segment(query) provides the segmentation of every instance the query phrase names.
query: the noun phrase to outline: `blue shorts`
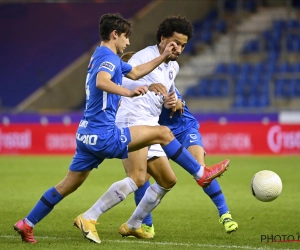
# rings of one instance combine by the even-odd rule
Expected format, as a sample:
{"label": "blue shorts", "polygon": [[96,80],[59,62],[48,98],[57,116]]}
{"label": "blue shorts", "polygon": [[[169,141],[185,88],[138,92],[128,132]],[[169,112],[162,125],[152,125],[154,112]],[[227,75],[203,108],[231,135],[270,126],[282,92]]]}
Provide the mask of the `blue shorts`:
{"label": "blue shorts", "polygon": [[75,154],[69,168],[69,170],[76,172],[81,172],[98,168],[98,165],[102,163],[105,159],[116,158],[123,159],[128,157],[128,145],[131,141],[131,137],[129,128],[125,128],[119,129],[117,127],[111,132],[103,134],[91,135],[76,134],[76,145],[77,145]]}
{"label": "blue shorts", "polygon": [[176,136],[176,139],[186,148],[193,145],[198,145],[204,148],[202,140],[202,137],[198,129],[194,128],[191,128],[185,132],[180,134],[181,135]]}

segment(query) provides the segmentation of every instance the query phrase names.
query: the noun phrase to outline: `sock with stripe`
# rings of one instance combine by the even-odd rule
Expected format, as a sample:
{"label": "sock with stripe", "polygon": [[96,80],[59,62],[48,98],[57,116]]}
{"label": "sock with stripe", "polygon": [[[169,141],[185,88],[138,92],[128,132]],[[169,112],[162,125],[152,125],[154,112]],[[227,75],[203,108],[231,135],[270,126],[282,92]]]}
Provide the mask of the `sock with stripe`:
{"label": "sock with stripe", "polygon": [[180,144],[177,139],[174,139],[168,144],[162,147],[168,157],[174,161],[182,167],[188,172],[195,177],[196,180],[200,179],[203,175],[204,169],[194,158],[187,149]]}
{"label": "sock with stripe", "polygon": [[48,189],[37,203],[30,213],[29,213],[25,219],[26,223],[30,226],[32,227],[40,221],[51,212],[55,205],[59,203],[63,198],[57,191],[53,186],[52,188]]}
{"label": "sock with stripe", "polygon": [[211,183],[209,187],[205,188],[203,188],[204,192],[209,196],[217,208],[219,213],[219,216],[221,216],[228,211],[229,211],[227,206],[224,194],[223,194],[219,184],[215,178]]}

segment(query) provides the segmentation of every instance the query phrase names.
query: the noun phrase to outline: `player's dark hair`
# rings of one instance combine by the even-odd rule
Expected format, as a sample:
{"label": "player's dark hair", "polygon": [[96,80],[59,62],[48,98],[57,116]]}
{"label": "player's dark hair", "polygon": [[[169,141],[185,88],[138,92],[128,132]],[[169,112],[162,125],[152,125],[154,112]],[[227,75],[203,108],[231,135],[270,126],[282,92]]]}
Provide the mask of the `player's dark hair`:
{"label": "player's dark hair", "polygon": [[117,13],[112,14],[108,13],[109,14],[105,14],[100,17],[99,26],[99,31],[100,37],[102,41],[106,41],[110,39],[110,35],[113,30],[116,30],[119,37],[122,33],[126,33],[126,37],[130,37],[130,36],[132,32],[132,24],[127,20],[123,18],[121,14]]}
{"label": "player's dark hair", "polygon": [[167,38],[172,36],[174,31],[175,32],[180,33],[186,35],[189,41],[193,36],[193,32],[194,28],[192,24],[186,17],[178,15],[179,16],[169,16],[164,19],[159,25],[156,34],[156,39],[159,44],[161,42],[161,38],[162,36]]}

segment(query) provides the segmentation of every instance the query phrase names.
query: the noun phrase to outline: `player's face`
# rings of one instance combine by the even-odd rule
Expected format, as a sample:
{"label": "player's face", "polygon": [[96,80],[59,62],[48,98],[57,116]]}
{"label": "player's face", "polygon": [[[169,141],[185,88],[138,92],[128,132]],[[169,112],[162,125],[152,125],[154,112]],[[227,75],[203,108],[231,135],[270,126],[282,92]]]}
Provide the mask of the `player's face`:
{"label": "player's face", "polygon": [[125,49],[129,44],[130,46],[129,37],[126,36],[126,33],[123,33],[119,36],[118,37],[116,45],[117,50],[117,54],[122,54]]}
{"label": "player's face", "polygon": [[179,56],[183,51],[187,43],[188,39],[189,38],[185,35],[180,33],[174,32],[173,31],[173,35],[170,37],[166,38],[162,37],[160,45],[163,52],[167,44],[171,42],[175,42],[177,44],[178,48],[177,50],[174,50],[169,59],[172,61],[176,61]]}

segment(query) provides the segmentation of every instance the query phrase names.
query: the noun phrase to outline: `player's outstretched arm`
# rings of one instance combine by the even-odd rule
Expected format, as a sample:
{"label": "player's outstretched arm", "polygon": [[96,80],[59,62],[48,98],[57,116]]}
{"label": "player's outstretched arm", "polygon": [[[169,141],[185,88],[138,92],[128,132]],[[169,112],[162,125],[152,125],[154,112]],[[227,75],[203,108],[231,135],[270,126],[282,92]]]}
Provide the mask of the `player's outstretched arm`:
{"label": "player's outstretched arm", "polygon": [[136,80],[136,81],[130,79],[125,77],[123,77],[122,84],[123,87],[128,89],[131,90],[135,89],[138,86],[145,86],[147,87],[149,91],[155,92],[156,95],[161,95],[166,96],[167,94],[167,90],[165,86],[161,83],[154,83]]}
{"label": "player's outstretched arm", "polygon": [[132,90],[130,90],[126,88],[120,86],[111,81],[111,75],[108,73],[104,71],[100,71],[97,75],[96,83],[96,87],[100,89],[109,93],[116,94],[122,96],[128,97],[132,97],[145,94],[148,90],[147,86],[138,86]]}
{"label": "player's outstretched arm", "polygon": [[166,47],[162,55],[159,56],[151,61],[144,64],[142,64],[132,68],[132,70],[125,76],[133,80],[137,80],[151,72],[154,69],[163,62],[170,57],[171,54],[176,51],[176,52],[180,53],[179,48],[175,42],[170,42]]}

